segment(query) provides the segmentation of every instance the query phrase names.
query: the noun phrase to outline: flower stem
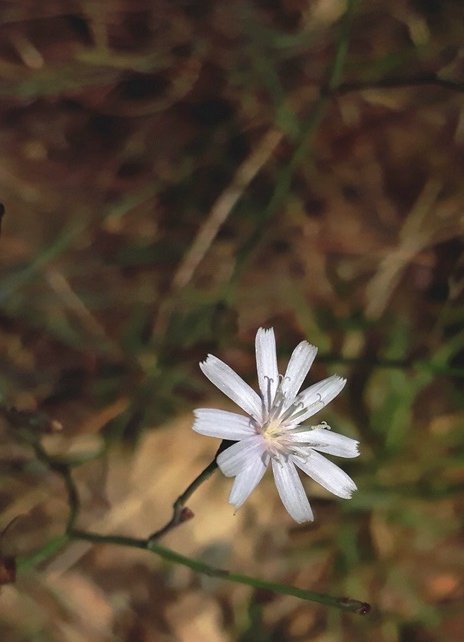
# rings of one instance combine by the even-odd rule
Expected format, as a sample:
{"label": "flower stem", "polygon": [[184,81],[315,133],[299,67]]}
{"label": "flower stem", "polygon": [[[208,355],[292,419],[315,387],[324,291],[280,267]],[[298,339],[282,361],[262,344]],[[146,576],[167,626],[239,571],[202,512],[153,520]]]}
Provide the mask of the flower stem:
{"label": "flower stem", "polygon": [[227,440],[223,440],[220,445],[213,459],[188,486],[181,495],[177,498],[173,504],[173,513],[171,519],[161,528],[150,535],[147,540],[151,542],[159,539],[180,524],[191,519],[194,515],[192,511],[184,505],[201,484],[205,481],[214,473],[217,468],[217,456],[224,450],[234,443]]}
{"label": "flower stem", "polygon": [[22,572],[41,563],[55,554],[72,540],[83,540],[94,543],[110,544],[142,549],[155,554],[167,561],[185,566],[196,572],[213,577],[223,578],[229,581],[294,597],[334,607],[353,613],[366,614],[370,609],[368,604],[355,599],[336,597],[241,574],[214,567],[197,560],[182,555],[157,543],[156,540],[176,526],[193,516],[192,512],[184,506],[186,502],[200,485],[217,469],[217,456],[234,442],[223,440],[210,464],[194,479],[173,504],[173,517],[166,525],[145,539],[140,539],[117,535],[107,535],[76,529],[75,525],[80,509],[79,494],[74,482],[70,465],[49,455],[41,443],[40,436],[30,427],[31,417],[9,411],[6,416],[15,426],[22,439],[31,445],[38,460],[42,461],[54,473],[62,478],[65,486],[69,508],[68,517],[64,533],[52,539],[33,554],[18,559],[18,571]]}
{"label": "flower stem", "polygon": [[199,560],[196,560],[180,554],[159,544],[151,539],[141,539],[115,535],[104,535],[88,531],[74,530],[69,533],[72,538],[79,539],[95,543],[119,545],[147,550],[159,556],[166,561],[182,565],[196,572],[212,577],[222,578],[229,581],[285,595],[293,596],[307,601],[316,602],[324,605],[338,608],[344,611],[365,615],[370,611],[370,604],[351,598],[333,596],[279,583],[269,581],[211,566]]}

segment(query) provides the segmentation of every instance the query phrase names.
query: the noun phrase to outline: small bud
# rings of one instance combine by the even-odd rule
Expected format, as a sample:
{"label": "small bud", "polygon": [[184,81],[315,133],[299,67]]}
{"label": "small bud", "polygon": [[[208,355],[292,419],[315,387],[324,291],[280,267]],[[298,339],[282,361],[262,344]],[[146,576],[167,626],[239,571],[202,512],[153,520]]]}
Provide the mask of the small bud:
{"label": "small bud", "polygon": [[0,556],[0,586],[12,583],[14,583],[16,579],[16,562],[15,558],[10,556],[6,557]]}
{"label": "small bud", "polygon": [[180,523],[182,523],[188,521],[194,517],[194,514],[192,510],[187,507],[183,507],[181,512],[180,515]]}

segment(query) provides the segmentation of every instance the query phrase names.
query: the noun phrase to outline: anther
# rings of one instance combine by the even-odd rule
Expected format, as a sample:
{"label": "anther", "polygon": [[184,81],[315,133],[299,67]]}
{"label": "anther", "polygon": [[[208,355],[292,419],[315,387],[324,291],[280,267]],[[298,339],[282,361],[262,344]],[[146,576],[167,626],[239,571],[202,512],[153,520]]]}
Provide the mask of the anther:
{"label": "anther", "polygon": [[264,376],[264,379],[267,380],[267,410],[269,411],[271,407],[272,402],[271,397],[271,385],[273,382],[273,378],[267,377],[269,376]]}
{"label": "anther", "polygon": [[[282,422],[290,418],[295,419],[305,411],[305,405],[301,400],[292,404],[285,412],[282,416],[281,419]],[[297,408],[301,408],[298,412]]]}

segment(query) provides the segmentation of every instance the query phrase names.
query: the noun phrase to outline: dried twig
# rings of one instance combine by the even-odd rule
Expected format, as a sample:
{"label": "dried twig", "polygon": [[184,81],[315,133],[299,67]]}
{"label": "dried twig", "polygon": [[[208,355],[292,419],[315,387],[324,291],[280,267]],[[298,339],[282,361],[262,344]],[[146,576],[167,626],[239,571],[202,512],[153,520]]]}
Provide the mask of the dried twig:
{"label": "dried twig", "polygon": [[166,327],[172,308],[176,293],[187,285],[191,280],[200,263],[208,251],[222,226],[249,185],[270,158],[284,137],[284,133],[276,129],[270,129],[263,137],[249,157],[239,166],[229,185],[216,200],[209,214],[189,248],[174,275],[171,285],[171,294],[160,309],[154,324],[153,334],[162,334]]}

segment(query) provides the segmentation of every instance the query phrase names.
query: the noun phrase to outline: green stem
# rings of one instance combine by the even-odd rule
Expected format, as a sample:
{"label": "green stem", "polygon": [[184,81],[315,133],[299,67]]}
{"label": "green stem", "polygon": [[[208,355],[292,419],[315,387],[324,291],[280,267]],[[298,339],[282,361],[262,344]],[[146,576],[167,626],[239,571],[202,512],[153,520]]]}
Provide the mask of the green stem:
{"label": "green stem", "polygon": [[337,48],[328,84],[329,90],[332,92],[337,89],[341,79],[349,43],[349,37],[353,20],[354,14],[358,0],[349,0],[342,25],[340,37],[338,41]]}
{"label": "green stem", "polygon": [[191,510],[186,508],[185,504],[191,496],[199,487],[206,480],[214,473],[217,468],[217,456],[234,442],[223,440],[220,445],[213,459],[193,481],[189,485],[185,490],[175,501],[173,505],[173,513],[171,519],[159,530],[151,534],[148,538],[149,541],[158,540],[178,525],[190,519],[194,516]]}
{"label": "green stem", "polygon": [[17,563],[17,568],[18,572],[24,572],[32,568],[34,568],[51,557],[62,549],[70,540],[69,536],[65,534],[56,537],[50,540],[39,549],[30,555],[18,558]]}
{"label": "green stem", "polygon": [[104,535],[74,528],[80,508],[79,494],[73,480],[71,470],[67,464],[56,460],[48,454],[35,433],[24,428],[24,424],[29,428],[31,418],[9,411],[8,418],[16,423],[23,439],[32,446],[37,458],[63,479],[68,497],[69,510],[65,533],[51,540],[30,556],[18,560],[18,569],[22,571],[37,565],[54,554],[73,539],[83,540],[94,543],[104,543],[142,549],[155,554],[167,561],[185,566],[196,572],[213,577],[221,578],[237,583],[330,606],[354,613],[367,614],[371,607],[366,603],[354,599],[337,597],[265,580],[211,566],[198,560],[192,559],[160,545],[155,541],[174,527],[194,515],[185,507],[185,503],[195,491],[217,468],[217,457],[220,452],[230,446],[231,442],[223,440],[212,462],[193,480],[182,494],[174,501],[172,518],[164,527],[145,539],[140,539],[116,535]]}
{"label": "green stem", "polygon": [[192,482],[187,488],[176,500],[173,505],[173,514],[170,520],[160,529],[151,534],[148,539],[149,541],[158,540],[178,525],[192,518],[193,514],[189,509],[185,507],[185,503],[200,485],[210,477],[217,468],[216,458],[192,481]]}
{"label": "green stem", "polygon": [[113,535],[104,535],[86,531],[75,530],[70,533],[71,537],[95,543],[111,544],[147,550],[159,556],[166,561],[182,565],[198,573],[261,589],[268,590],[280,594],[293,596],[307,601],[316,602],[324,605],[338,608],[345,611],[361,614],[367,614],[370,609],[369,604],[352,598],[338,597],[316,592],[245,575],[214,567],[197,560],[184,556],[149,539],[142,539]]}

